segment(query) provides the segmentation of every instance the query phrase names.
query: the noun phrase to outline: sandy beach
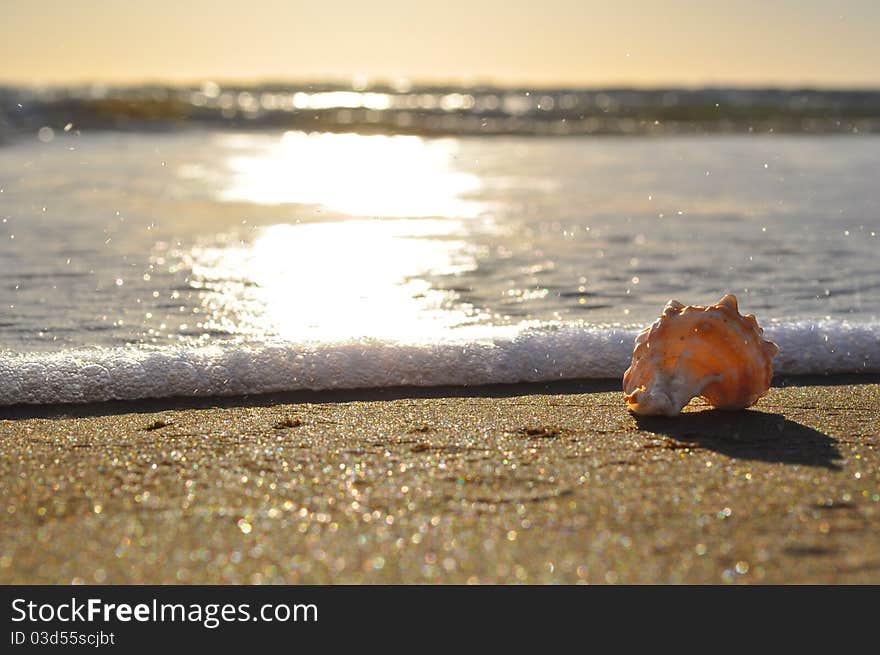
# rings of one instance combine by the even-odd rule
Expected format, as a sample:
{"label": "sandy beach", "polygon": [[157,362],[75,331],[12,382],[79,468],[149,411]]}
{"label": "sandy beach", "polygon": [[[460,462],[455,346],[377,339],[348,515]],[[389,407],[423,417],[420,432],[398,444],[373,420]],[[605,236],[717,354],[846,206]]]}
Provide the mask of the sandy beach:
{"label": "sandy beach", "polygon": [[727,414],[693,404],[677,419],[637,419],[627,412],[616,381],[487,387],[292,394],[244,398],[0,409],[0,583],[880,583],[879,378],[864,376],[783,380],[752,410]]}

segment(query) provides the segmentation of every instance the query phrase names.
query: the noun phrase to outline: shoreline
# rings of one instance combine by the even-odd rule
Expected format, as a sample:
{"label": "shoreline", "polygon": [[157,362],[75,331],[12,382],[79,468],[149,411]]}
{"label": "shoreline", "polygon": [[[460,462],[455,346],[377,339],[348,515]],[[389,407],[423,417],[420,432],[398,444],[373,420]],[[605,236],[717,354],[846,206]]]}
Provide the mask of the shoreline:
{"label": "shoreline", "polygon": [[853,583],[880,582],[880,375],[781,377],[756,407],[740,412],[718,412],[694,402],[676,419],[633,417],[626,409],[617,379],[464,388],[432,387],[271,394],[251,397],[166,399],[55,406],[0,407],[0,510],[0,583],[113,583]]}
{"label": "shoreline", "polygon": [[[42,418],[69,418],[159,412],[167,410],[218,409],[237,407],[263,407],[286,404],[311,403],[315,404],[443,398],[498,398],[528,395],[554,395],[601,393],[623,391],[620,378],[581,378],[539,382],[524,382],[465,385],[402,385],[382,387],[300,390],[234,395],[179,396],[65,403],[21,403],[10,405],[0,405],[0,421]],[[773,377],[770,388],[880,384],[880,372],[792,375],[778,375]]]}

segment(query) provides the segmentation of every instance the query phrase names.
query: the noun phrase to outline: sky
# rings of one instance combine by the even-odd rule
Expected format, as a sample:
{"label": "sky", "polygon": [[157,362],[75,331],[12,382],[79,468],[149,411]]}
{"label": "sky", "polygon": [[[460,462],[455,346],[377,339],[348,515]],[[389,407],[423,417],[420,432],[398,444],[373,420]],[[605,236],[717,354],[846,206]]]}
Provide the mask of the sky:
{"label": "sky", "polygon": [[740,0],[736,2],[668,0],[423,0],[151,0],[147,3],[124,0],[0,0],[0,83],[37,84],[170,82],[352,79],[358,75],[372,79],[544,86],[693,86],[710,85],[880,88],[880,3],[875,0]]}

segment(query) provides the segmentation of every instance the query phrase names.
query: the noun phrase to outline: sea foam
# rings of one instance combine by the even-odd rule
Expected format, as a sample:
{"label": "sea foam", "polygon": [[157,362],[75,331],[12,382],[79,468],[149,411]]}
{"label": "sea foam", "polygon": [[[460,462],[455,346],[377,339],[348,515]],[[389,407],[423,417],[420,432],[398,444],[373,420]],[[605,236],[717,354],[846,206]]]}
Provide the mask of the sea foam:
{"label": "sea foam", "polygon": [[[427,344],[364,340],[301,343],[279,342],[175,348],[120,347],[70,350],[48,353],[0,353],[0,405],[72,403],[170,397],[227,396],[301,390],[362,389],[395,386],[468,386],[499,383],[538,382],[566,379],[620,377],[629,364],[637,328],[601,328],[580,323],[555,323],[498,332],[477,340],[436,341]],[[774,372],[784,375],[860,373],[880,373],[880,322],[808,321],[769,324],[764,334],[779,345],[780,351],[774,362]]]}

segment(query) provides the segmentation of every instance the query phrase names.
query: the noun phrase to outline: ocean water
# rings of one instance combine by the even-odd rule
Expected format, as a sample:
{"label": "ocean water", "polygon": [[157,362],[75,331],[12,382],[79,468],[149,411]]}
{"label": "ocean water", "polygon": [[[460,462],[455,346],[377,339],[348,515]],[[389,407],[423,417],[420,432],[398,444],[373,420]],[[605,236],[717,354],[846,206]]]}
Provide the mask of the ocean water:
{"label": "ocean water", "polygon": [[880,136],[763,135],[589,137],[460,136],[439,138],[270,130],[229,131],[203,128],[140,132],[42,130],[0,146],[0,404],[68,402],[147,397],[238,394],[285,390],[532,381],[585,377],[618,377],[627,366],[635,332],[655,319],[668,299],[707,305],[732,292],[782,348],[774,367],[781,373],[880,372]]}

